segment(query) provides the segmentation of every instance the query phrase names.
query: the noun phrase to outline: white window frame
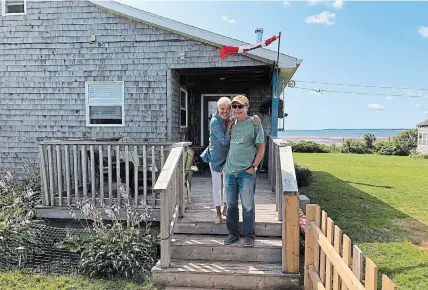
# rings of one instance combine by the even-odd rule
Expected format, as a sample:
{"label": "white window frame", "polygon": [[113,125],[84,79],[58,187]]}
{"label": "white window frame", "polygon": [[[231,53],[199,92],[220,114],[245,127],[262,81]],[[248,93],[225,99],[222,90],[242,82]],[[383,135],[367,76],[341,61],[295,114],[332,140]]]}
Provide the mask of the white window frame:
{"label": "white window frame", "polygon": [[2,16],[7,16],[11,15],[9,16],[18,15],[26,15],[27,13],[27,0],[24,0],[24,12],[22,13],[6,13],[6,4],[7,0],[1,0],[2,2]]}
{"label": "white window frame", "polygon": [[[180,128],[184,129],[187,128],[188,128],[188,116],[189,115],[188,108],[188,92],[185,88],[181,87],[180,88]],[[185,110],[186,112],[186,124],[185,126],[181,125],[181,114],[182,110]],[[185,92],[185,107],[182,107],[181,98],[181,92]]]}
{"label": "white window frame", "polygon": [[[124,81],[86,81],[85,84],[85,98],[86,120],[86,126],[89,127],[124,127],[125,125],[125,114],[124,93]],[[122,100],[121,104],[116,103],[114,104],[105,104],[101,106],[121,106],[122,108],[122,124],[92,124],[90,123],[89,96],[89,85],[92,84],[110,84],[113,83],[118,83],[122,84]]]}
{"label": "white window frame", "polygon": [[[428,132],[419,132],[418,137],[418,145],[423,146],[428,146]],[[421,136],[422,138],[419,137]]]}

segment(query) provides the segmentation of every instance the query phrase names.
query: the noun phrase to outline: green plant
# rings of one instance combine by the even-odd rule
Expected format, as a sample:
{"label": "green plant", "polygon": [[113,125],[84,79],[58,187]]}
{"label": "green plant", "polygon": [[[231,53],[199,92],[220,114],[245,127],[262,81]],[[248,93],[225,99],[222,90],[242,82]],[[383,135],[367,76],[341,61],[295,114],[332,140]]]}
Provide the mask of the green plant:
{"label": "green plant", "polygon": [[392,141],[396,143],[398,148],[400,148],[400,150],[397,155],[402,155],[407,156],[414,152],[416,152],[415,151],[417,147],[418,133],[417,129],[410,129],[405,131],[404,131],[393,137]]}
{"label": "green plant", "polygon": [[368,154],[373,152],[367,147],[367,145],[365,143],[359,140],[349,138],[344,140],[341,151],[343,153],[349,153],[364,154]]}
{"label": "green plant", "polygon": [[419,152],[414,152],[416,153],[412,153],[410,156],[411,158],[416,159],[428,159],[428,154]]}
{"label": "green plant", "polygon": [[402,155],[402,152],[400,148],[395,141],[381,141],[376,144],[375,149],[376,153],[380,155]]}
{"label": "green plant", "polygon": [[297,143],[292,143],[292,152],[309,153],[328,153],[329,151],[326,145],[321,144],[311,141],[300,141]]}
{"label": "green plant", "polygon": [[367,148],[372,149],[374,148],[376,140],[376,136],[375,135],[371,133],[368,133],[364,135],[365,145],[366,143]]}
{"label": "green plant", "polygon": [[[132,206],[129,198],[126,194],[122,183],[119,190],[122,197],[121,200],[126,200],[124,207],[127,217],[126,223],[123,224],[120,219],[120,212],[122,209],[116,204],[109,206],[101,203],[100,208],[96,207],[92,201],[87,199],[79,200],[78,207],[84,216],[86,223],[80,221],[82,225],[87,231],[88,235],[79,237],[72,236],[58,243],[57,248],[80,254],[79,271],[91,277],[126,278],[138,281],[143,281],[147,279],[158,257],[158,240],[155,235],[150,233],[150,211],[140,213]],[[102,217],[102,211],[112,220],[112,224],[106,224]],[[140,224],[145,221],[146,228],[140,230]],[[74,211],[71,207],[70,212],[75,219],[76,217]]]}
{"label": "green plant", "polygon": [[302,167],[297,164],[295,164],[295,170],[298,187],[302,187],[307,186],[312,182],[313,176],[311,170],[307,167]]}

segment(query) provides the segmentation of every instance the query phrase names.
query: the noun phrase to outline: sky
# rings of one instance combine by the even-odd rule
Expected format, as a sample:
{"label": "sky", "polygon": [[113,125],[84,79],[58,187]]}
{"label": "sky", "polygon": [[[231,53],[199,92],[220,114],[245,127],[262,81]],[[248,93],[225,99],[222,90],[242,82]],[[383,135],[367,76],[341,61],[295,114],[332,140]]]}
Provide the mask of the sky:
{"label": "sky", "polygon": [[[347,129],[374,129],[415,128],[416,124],[428,118],[428,2],[390,1],[371,2],[334,0],[329,2],[316,0],[284,1],[169,1],[151,1],[119,0],[119,2],[178,21],[250,43],[256,42],[255,27],[262,27],[264,31],[263,38],[265,39],[281,31],[280,51],[304,61],[293,77],[298,88],[288,88],[284,91],[285,109],[289,116],[284,121],[286,130]],[[336,84],[374,86],[370,88],[358,86],[340,86]],[[278,43],[274,43],[270,49],[276,50]],[[393,87],[393,89],[385,89],[380,87]],[[282,118],[279,124],[282,128]]]}

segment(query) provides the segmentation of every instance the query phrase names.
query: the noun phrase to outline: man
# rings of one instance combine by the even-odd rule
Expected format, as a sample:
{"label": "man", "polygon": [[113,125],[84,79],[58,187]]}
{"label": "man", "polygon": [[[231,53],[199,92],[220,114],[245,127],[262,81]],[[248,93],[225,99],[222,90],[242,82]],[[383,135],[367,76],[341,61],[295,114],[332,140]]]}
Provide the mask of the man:
{"label": "man", "polygon": [[239,220],[238,197],[240,196],[243,209],[243,233],[245,238],[244,243],[245,246],[253,246],[255,235],[254,231],[255,213],[255,208],[254,199],[256,183],[256,174],[257,168],[263,157],[265,149],[263,128],[261,124],[254,126],[251,119],[248,115],[249,103],[248,99],[242,95],[238,95],[233,98],[232,103],[232,112],[236,121],[232,128],[231,133],[230,149],[223,169],[225,184],[227,204],[227,227],[229,234],[224,241],[225,246],[239,241]]}

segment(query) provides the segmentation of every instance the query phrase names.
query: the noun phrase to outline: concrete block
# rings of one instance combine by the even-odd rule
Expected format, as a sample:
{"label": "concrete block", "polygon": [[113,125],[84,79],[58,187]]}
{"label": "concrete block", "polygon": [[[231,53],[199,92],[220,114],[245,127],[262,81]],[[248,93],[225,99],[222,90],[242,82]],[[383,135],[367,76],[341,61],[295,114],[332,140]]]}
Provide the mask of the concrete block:
{"label": "concrete block", "polygon": [[299,198],[299,205],[300,209],[305,213],[306,216],[306,205],[309,204],[310,204],[310,199],[305,195],[300,195]]}

